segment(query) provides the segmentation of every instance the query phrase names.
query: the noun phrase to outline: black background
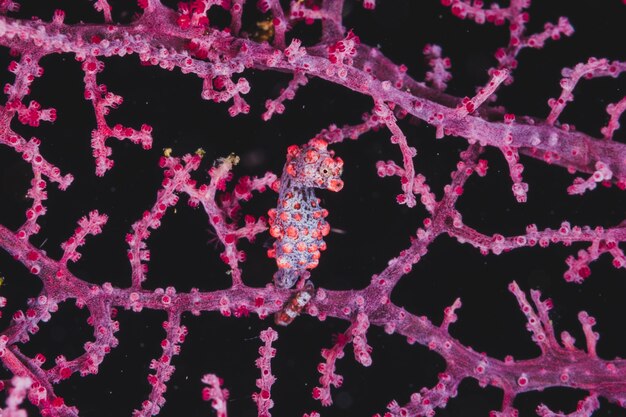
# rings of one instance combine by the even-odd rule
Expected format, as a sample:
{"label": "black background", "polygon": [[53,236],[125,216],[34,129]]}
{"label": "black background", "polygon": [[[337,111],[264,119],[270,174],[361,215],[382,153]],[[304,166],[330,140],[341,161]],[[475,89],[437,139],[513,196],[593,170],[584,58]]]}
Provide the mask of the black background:
{"label": "black background", "polygon": [[[62,255],[59,246],[72,232],[78,219],[94,208],[110,216],[103,234],[89,238],[81,260],[69,269],[88,282],[129,286],[130,273],[124,236],[143,211],[152,206],[163,175],[157,163],[163,148],[171,147],[178,156],[202,147],[207,155],[195,178],[206,182],[212,160],[235,151],[242,159],[235,176],[281,172],[287,145],[303,143],[329,124],[360,123],[360,115],[373,107],[371,99],[315,79],[300,91],[284,112],[266,123],[260,119],[266,98],[275,97],[291,77],[284,74],[245,71],[253,90],[244,97],[252,106],[251,114],[229,118],[226,105],[201,100],[201,81],[197,77],[140,65],[137,56],[105,59],[106,68],[97,79],[126,100],[107,120],[138,128],[143,122],[153,126],[154,146],[150,152],[130,143],[109,140],[116,166],[102,178],[96,177],[89,142],[95,123],[91,104],[84,100],[81,67],[70,54],[44,57],[45,75],[34,82],[30,98],[57,109],[57,122],[30,129],[14,121],[12,127],[25,137],[41,138],[43,156],[76,178],[66,193],[49,186],[48,214],[41,219],[42,231],[30,240],[56,259]],[[565,258],[587,245],[526,249],[498,256],[482,254],[443,235],[432,245],[427,256],[396,286],[391,299],[410,311],[440,323],[443,309],[460,296],[464,304],[450,333],[467,345],[501,360],[508,353],[521,360],[539,355],[507,284],[515,279],[525,291],[535,287],[554,300],[553,321],[557,333],[567,329],[584,348],[584,338],[576,316],[583,309],[597,318],[600,335],[598,354],[605,359],[626,355],[624,331],[626,274],[613,268],[607,255],[591,265],[592,276],[582,285],[564,283]],[[344,386],[333,391],[336,405],[324,409],[310,395],[317,382],[321,348],[332,346],[332,335],[347,329],[347,322],[299,317],[294,324],[279,331],[273,368],[278,380],[272,391],[274,416],[297,416],[317,409],[324,416],[366,416],[383,411],[392,398],[404,405],[412,392],[434,385],[445,361],[422,346],[409,346],[403,338],[372,327],[367,338],[373,349],[373,365],[368,369],[356,364],[349,348],[337,371],[345,377]],[[339,193],[319,192],[333,228],[340,229],[327,238],[328,247],[312,277],[317,286],[334,289],[364,288],[408,242],[427,214],[423,208],[408,209],[395,203],[400,181],[376,176],[375,161],[402,158],[385,129],[333,147],[345,163],[345,188]],[[373,12],[350,2],[344,9],[344,24],[370,45],[376,45],[395,62],[407,64],[411,76],[422,80],[427,69],[421,51],[426,43],[438,43],[453,63],[448,93],[468,97],[487,80],[486,69],[494,65],[493,52],[507,43],[507,28],[458,20],[436,1],[381,1]],[[497,149],[484,153],[490,164],[487,177],[470,179],[458,204],[465,223],[484,233],[520,234],[527,224],[557,228],[564,219],[578,225],[612,226],[624,219],[625,193],[601,187],[582,196],[567,197],[566,189],[574,177],[561,168],[523,157],[525,180],[530,186],[527,204],[515,203],[506,163]],[[547,98],[559,96],[560,71],[592,56],[624,60],[623,29],[626,7],[619,0],[605,0],[596,3],[564,1],[535,2],[530,9],[529,34],[541,30],[544,23],[566,15],[577,30],[573,37],[549,43],[543,50],[523,50],[513,85],[499,90],[499,102],[512,113],[543,117],[549,113]],[[213,416],[210,405],[201,401],[201,375],[211,372],[221,376],[231,393],[228,405],[231,417],[257,415],[250,397],[260,372],[253,366],[261,342],[257,334],[272,323],[268,320],[226,318],[214,313],[182,318],[190,330],[167,390],[162,416]],[[128,415],[146,399],[150,387],[146,380],[150,360],[159,356],[164,312],[118,312],[120,345],[105,359],[97,376],[73,377],[57,386],[55,391],[87,417]],[[173,286],[179,291],[224,289],[231,283],[212,241],[204,212],[187,206],[184,198],[147,242],[152,252],[146,288]],[[30,355],[43,352],[51,364],[58,353],[74,359],[91,336],[86,312],[67,302],[21,350]],[[433,127],[399,123],[418,153],[414,163],[439,198],[466,142],[458,137],[435,140]],[[623,78],[581,81],[560,120],[596,137],[608,119],[604,107],[624,96]],[[0,223],[12,229],[18,228],[31,201],[24,197],[31,177],[30,169],[13,150],[3,146],[0,150]],[[42,284],[3,252],[0,256],[0,272],[6,279],[0,291],[9,301],[0,322],[5,327],[14,310],[24,308],[27,297],[37,296]],[[502,392],[494,388],[480,389],[475,381],[465,380],[458,394],[438,416],[484,416],[500,406]],[[103,21],[86,0],[79,8],[75,1],[25,2],[17,17],[37,16],[49,21],[55,8],[65,9],[68,23]],[[265,233],[252,244],[241,244],[249,257],[243,267],[243,279],[248,285],[263,286],[270,281],[276,265],[264,254],[271,241]],[[565,388],[521,395],[515,402],[522,416],[531,416],[539,402],[570,412],[585,393]],[[259,216],[275,204],[276,195],[267,192],[244,205],[244,212]],[[311,43],[320,34],[320,25],[298,25],[292,34]],[[115,21],[128,22],[137,10],[112,1]],[[0,82],[13,82],[7,48],[2,48]],[[626,411],[603,401],[598,416],[625,416]],[[246,8],[244,26],[251,29],[257,16]],[[226,14],[212,10],[212,22],[222,24]],[[616,132],[616,140],[623,141],[624,129]]]}

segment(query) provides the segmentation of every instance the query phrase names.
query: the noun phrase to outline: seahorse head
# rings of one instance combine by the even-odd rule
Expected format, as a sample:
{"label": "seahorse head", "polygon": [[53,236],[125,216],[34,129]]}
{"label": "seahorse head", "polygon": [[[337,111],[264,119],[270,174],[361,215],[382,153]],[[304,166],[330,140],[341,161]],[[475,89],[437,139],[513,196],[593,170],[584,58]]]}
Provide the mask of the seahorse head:
{"label": "seahorse head", "polygon": [[343,188],[343,182],[340,177],[343,169],[343,163],[342,159],[338,157],[334,157],[334,151],[326,149],[328,144],[324,139],[314,138],[307,144],[301,147],[294,145],[290,146],[287,151],[287,161],[285,167],[285,172],[291,177],[291,181],[293,185],[301,187],[308,187],[326,189],[337,192]]}

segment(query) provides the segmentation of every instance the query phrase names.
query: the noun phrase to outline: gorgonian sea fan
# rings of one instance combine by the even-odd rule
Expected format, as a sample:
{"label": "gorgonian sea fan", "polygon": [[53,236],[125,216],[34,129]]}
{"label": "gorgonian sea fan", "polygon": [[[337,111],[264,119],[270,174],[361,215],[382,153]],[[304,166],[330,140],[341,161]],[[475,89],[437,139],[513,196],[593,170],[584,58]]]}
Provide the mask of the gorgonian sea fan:
{"label": "gorgonian sea fan", "polygon": [[[625,53],[620,40],[626,6],[615,0],[596,6],[566,2],[391,2],[201,0],[181,3],[141,0],[135,5],[104,0],[47,4],[0,1],[4,99],[0,107],[1,226],[0,347],[7,416],[24,406],[31,415],[212,415],[386,415],[596,416],[624,414],[626,370],[622,332],[625,257],[623,252],[626,155],[623,130]],[[310,150],[323,142],[328,149],[328,182],[314,198],[325,209],[309,211],[311,227],[296,227],[297,210],[270,221],[267,214],[281,215],[280,178],[289,178],[286,150]],[[300,236],[306,230],[322,233],[328,251],[288,259],[307,263],[292,269],[266,255],[285,244],[312,243]],[[288,226],[296,228],[299,239],[285,241]],[[274,284],[285,273],[294,286]],[[318,166],[304,180],[323,173]]]}

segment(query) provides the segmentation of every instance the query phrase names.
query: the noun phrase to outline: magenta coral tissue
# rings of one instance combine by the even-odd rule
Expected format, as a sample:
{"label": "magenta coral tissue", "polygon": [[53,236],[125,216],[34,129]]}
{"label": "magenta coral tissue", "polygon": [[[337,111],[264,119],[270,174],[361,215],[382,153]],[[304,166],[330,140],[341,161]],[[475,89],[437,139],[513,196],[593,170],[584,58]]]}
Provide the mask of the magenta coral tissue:
{"label": "magenta coral tissue", "polygon": [[128,0],[0,0],[0,315],[0,417],[208,416],[397,417],[626,417],[626,345],[625,340],[626,250],[626,51],[623,40],[626,0],[596,2],[509,0]]}

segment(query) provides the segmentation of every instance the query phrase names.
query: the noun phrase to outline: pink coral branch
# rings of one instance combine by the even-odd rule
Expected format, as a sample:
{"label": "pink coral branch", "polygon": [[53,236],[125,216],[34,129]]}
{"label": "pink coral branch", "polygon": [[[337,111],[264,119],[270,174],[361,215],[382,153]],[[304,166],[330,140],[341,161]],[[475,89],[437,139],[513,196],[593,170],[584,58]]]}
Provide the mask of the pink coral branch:
{"label": "pink coral branch", "polygon": [[346,125],[339,127],[337,125],[333,124],[319,132],[315,137],[325,139],[329,144],[342,142],[346,139],[356,140],[361,136],[368,132],[377,130],[385,124],[376,116],[369,113],[364,113],[362,116],[363,123],[352,125]]}
{"label": "pink coral branch", "polygon": [[591,242],[589,249],[578,251],[578,258],[570,257],[566,261],[569,267],[563,277],[568,281],[581,282],[591,274],[588,265],[604,253],[610,253],[613,257],[613,266],[617,268],[626,268],[626,258],[617,243],[626,240],[626,231],[622,225],[606,229],[600,227],[592,228],[588,226],[571,226],[569,222],[563,222],[558,229],[547,228],[539,232],[535,224],[527,225],[526,234],[507,237],[500,234],[489,236],[483,234],[460,222],[446,232],[454,237],[461,243],[468,243],[477,248],[484,254],[491,253],[498,254],[524,247],[533,247],[537,245],[544,247],[557,243],[567,246],[577,242]]}
{"label": "pink coral branch", "polygon": [[129,246],[128,257],[132,270],[132,288],[138,289],[146,279],[147,267],[146,262],[150,260],[150,253],[145,242],[151,234],[150,229],[158,229],[161,224],[161,219],[165,214],[168,208],[176,205],[178,201],[177,193],[183,190],[190,180],[190,173],[194,171],[199,167],[201,156],[197,155],[185,155],[184,160],[184,167],[178,158],[162,157],[160,161],[161,168],[165,168],[164,179],[162,183],[162,190],[158,192],[156,202],[150,210],[143,213],[142,218],[132,225],[133,233],[127,234],[126,241]]}
{"label": "pink coral branch", "polygon": [[[575,178],[572,185],[568,187],[567,192],[572,195],[579,194],[583,194],[587,191],[595,189],[598,183],[603,183],[610,182],[613,177],[613,173],[607,164],[599,160],[595,165],[596,169],[590,177],[586,180],[580,177]],[[621,181],[618,185],[625,183]]]}
{"label": "pink coral branch", "polygon": [[[436,408],[442,408],[446,406],[448,400],[452,397],[456,396],[457,392],[458,383],[452,375],[444,372],[439,374],[438,378],[439,380],[435,387],[430,389],[426,388],[422,388],[419,392],[413,393],[410,398],[410,402],[404,406],[400,406],[395,400],[390,402],[387,407],[389,412],[384,414],[382,417],[422,416],[434,416]],[[378,413],[376,416],[380,417]]]}
{"label": "pink coral branch", "polygon": [[[254,240],[257,234],[261,233],[267,229],[266,220],[261,216],[256,220],[250,215],[244,216],[245,226],[240,228],[232,221],[239,213],[241,200],[249,200],[252,196],[252,191],[263,192],[276,182],[276,176],[269,172],[263,177],[259,178],[241,177],[232,194],[223,194],[220,205],[216,197],[217,190],[225,191],[227,182],[232,178],[232,170],[239,160],[237,156],[231,155],[227,157],[218,159],[215,166],[208,171],[211,178],[210,183],[196,188],[195,181],[187,181],[184,190],[190,197],[189,203],[193,206],[201,204],[207,214],[211,226],[215,231],[215,235],[224,247],[224,251],[219,255],[223,262],[230,266],[233,285],[238,286],[242,285],[240,263],[245,261],[245,253],[237,248],[238,239],[246,238],[250,241]],[[224,308],[223,312],[230,311]]]}
{"label": "pink coral branch", "polygon": [[115,108],[121,104],[123,100],[121,96],[108,92],[107,87],[103,84],[97,84],[96,75],[104,69],[104,63],[92,57],[88,57],[83,61],[82,68],[85,74],[84,78],[85,88],[85,99],[91,101],[95,112],[97,128],[92,131],[91,144],[93,151],[93,155],[96,160],[96,175],[102,176],[113,167],[113,160],[108,159],[112,152],[111,148],[105,145],[106,138],[113,137],[119,140],[128,139],[134,143],[142,145],[143,149],[149,150],[152,147],[151,126],[144,124],[139,131],[132,128],[124,127],[120,124],[116,124],[113,128],[109,127],[106,121],[106,115],[108,115],[111,108]]}
{"label": "pink coral branch", "polygon": [[[495,56],[498,62],[498,68],[490,68],[489,73],[503,69],[514,70],[518,64],[517,57],[521,50],[527,47],[539,49],[543,47],[547,39],[558,40],[562,35],[571,36],[574,30],[566,18],[561,17],[556,25],[551,23],[545,23],[543,31],[532,35],[526,35],[526,24],[529,20],[529,14],[526,10],[530,7],[531,2],[527,0],[511,0],[509,7],[502,7],[497,3],[493,3],[487,8],[483,1],[457,0],[441,0],[442,5],[451,7],[452,14],[461,19],[473,19],[478,25],[488,22],[498,26],[503,25],[508,21],[509,37],[509,42],[506,48],[500,48],[496,51]],[[507,81],[507,85],[512,82],[514,78],[510,77]]]}
{"label": "pink coral branch", "polygon": [[462,100],[461,104],[456,111],[456,116],[462,118],[473,112],[477,109],[487,100],[492,97],[500,85],[508,79],[510,72],[505,69],[501,70],[496,70],[492,72],[490,81],[483,87],[478,89],[477,93],[473,98],[466,97]]}
{"label": "pink coral branch", "polygon": [[[180,315],[175,313],[170,313],[167,321],[163,322],[163,327],[166,331],[166,337],[162,340],[161,345],[163,352],[161,356],[157,359],[152,359],[150,366],[154,373],[149,374],[147,379],[152,388],[147,400],[143,401],[141,410],[134,410],[133,417],[148,417],[157,414],[165,403],[164,395],[167,388],[166,384],[171,377],[174,371],[174,367],[171,363],[173,356],[180,354],[180,346],[184,341],[187,334],[187,330],[185,326],[180,325]],[[162,300],[166,305],[165,298],[165,294]]]}
{"label": "pink coral branch", "polygon": [[427,44],[424,49],[423,53],[431,69],[431,71],[426,72],[426,80],[434,89],[441,91],[445,91],[447,87],[447,83],[452,79],[452,74],[448,71],[451,67],[451,62],[449,58],[441,55],[442,51],[440,46]]}
{"label": "pink coral branch", "polygon": [[390,108],[383,101],[376,101],[374,110],[374,114],[383,122],[386,124],[392,135],[391,142],[398,145],[402,154],[403,164],[403,175],[401,178],[401,183],[403,194],[399,194],[396,199],[399,204],[405,204],[409,207],[414,207],[416,203],[415,196],[413,192],[415,177],[415,172],[413,160],[417,152],[415,148],[408,145],[406,137],[397,124],[396,119]]}
{"label": "pink coral branch", "polygon": [[[437,203],[435,195],[431,192],[430,188],[426,183],[426,178],[421,174],[417,174],[413,180],[413,184],[412,193],[416,195],[421,195],[421,202],[429,212],[433,212]],[[397,165],[392,161],[378,161],[376,165],[378,176],[382,178],[389,176],[399,176],[403,182],[407,178],[405,170]]]}
{"label": "pink coral branch", "polygon": [[229,396],[228,390],[221,387],[223,381],[214,374],[207,374],[202,377],[202,382],[208,386],[203,388],[202,395],[204,401],[210,401],[212,406],[216,411],[217,417],[227,417],[227,400]]}
{"label": "pink coral branch", "polygon": [[96,0],[94,3],[94,9],[98,11],[103,13],[105,19],[106,20],[104,21],[109,23],[113,21],[111,11],[112,13],[112,7],[109,5],[108,0]]}
{"label": "pink coral branch", "polygon": [[256,367],[260,369],[261,373],[261,377],[256,380],[256,385],[261,391],[252,395],[252,399],[256,403],[259,417],[271,417],[270,409],[274,407],[274,402],[271,398],[271,388],[277,378],[272,374],[271,365],[272,358],[276,356],[276,349],[272,347],[272,343],[278,339],[278,333],[271,328],[271,327],[261,332],[260,337],[265,345],[259,348],[260,357],[256,360]]}
{"label": "pink coral branch", "polygon": [[606,111],[610,115],[610,119],[606,126],[601,129],[601,133],[603,134],[604,138],[609,140],[613,139],[614,132],[620,127],[619,119],[626,110],[626,96],[618,102],[607,105]]}
{"label": "pink coral branch", "polygon": [[9,65],[9,71],[15,74],[15,82],[11,84],[6,84],[4,90],[7,95],[7,102],[4,108],[0,108],[0,133],[0,143],[10,147],[20,154],[23,160],[31,165],[33,172],[31,187],[27,192],[27,196],[33,200],[31,207],[26,210],[26,220],[19,230],[19,234],[22,239],[27,239],[39,232],[40,227],[37,222],[40,216],[46,213],[44,202],[47,198],[45,177],[52,182],[57,183],[60,189],[64,190],[73,182],[72,174],[61,175],[61,170],[45,159],[40,152],[41,141],[33,136],[29,141],[11,129],[11,120],[17,115],[20,122],[34,127],[39,126],[39,121],[46,121],[53,122],[56,118],[56,109],[41,110],[38,102],[32,100],[27,108],[22,101],[30,92],[31,85],[35,79],[43,75],[43,68],[39,66],[40,54],[23,54],[19,62],[13,60]]}
{"label": "pink coral branch", "polygon": [[318,4],[308,4],[302,1],[292,0],[290,4],[289,15],[292,26],[296,22],[302,20],[308,25],[313,24],[315,20],[320,20],[324,28],[322,36],[323,40],[327,42],[339,40],[345,31],[342,25],[343,0],[323,0],[321,8]]}
{"label": "pink coral branch", "polygon": [[293,100],[300,86],[305,86],[308,82],[308,78],[303,73],[295,71],[293,79],[289,83],[287,87],[281,90],[279,97],[275,99],[269,99],[265,102],[266,112],[262,114],[262,119],[266,121],[270,120],[274,114],[282,114],[285,109],[284,102],[288,100]]}
{"label": "pink coral branch", "polygon": [[6,400],[7,407],[3,409],[0,409],[0,413],[5,417],[26,417],[27,415],[25,410],[18,408],[22,403],[31,387],[32,381],[27,377],[14,376],[11,381],[12,387],[10,389],[10,393]]}
{"label": "pink coral branch", "polygon": [[11,0],[3,0],[1,1],[0,2],[0,13],[5,14],[8,12],[15,12],[19,11],[20,6],[19,3],[15,2]]}
{"label": "pink coral branch", "polygon": [[345,334],[341,333],[337,335],[335,345],[330,349],[322,349],[322,357],[326,360],[318,365],[318,372],[322,375],[319,379],[320,386],[315,387],[312,392],[313,398],[319,400],[323,406],[328,406],[332,404],[331,386],[338,388],[342,386],[343,382],[343,376],[335,373],[337,359],[341,359],[344,355],[344,349],[351,339]]}
{"label": "pink coral branch", "polygon": [[562,72],[563,78],[560,83],[562,91],[558,99],[551,98],[547,101],[551,111],[546,120],[548,124],[554,124],[564,109],[568,102],[573,101],[574,97],[572,92],[581,78],[589,79],[608,76],[615,78],[620,74],[626,70],[626,62],[622,62],[616,61],[610,62],[606,59],[602,59],[590,58],[587,63],[579,63],[573,68],[565,68]]}
{"label": "pink coral branch", "polygon": [[460,308],[462,304],[460,298],[457,298],[452,305],[444,309],[444,318],[440,326],[443,330],[447,331],[449,327],[452,323],[456,322],[458,318],[455,311]]}
{"label": "pink coral branch", "polygon": [[549,409],[546,405],[542,404],[537,407],[537,414],[541,417],[591,417],[598,408],[599,410],[600,404],[596,394],[587,396],[584,400],[579,401],[578,405],[576,410],[570,413],[566,414],[562,412],[554,412]]}
{"label": "pink coral branch", "polygon": [[372,361],[370,354],[373,349],[367,343],[366,333],[369,327],[369,322],[367,314],[359,311],[352,320],[352,324],[345,333],[337,334],[334,346],[330,349],[322,349],[322,357],[326,360],[318,365],[318,372],[322,375],[319,379],[320,386],[314,388],[312,394],[314,399],[319,400],[323,406],[328,406],[332,404],[331,386],[338,388],[342,386],[343,382],[343,377],[336,373],[336,361],[344,356],[344,351],[345,347],[348,343],[352,343],[354,348],[354,354],[356,361],[367,367],[371,365]]}
{"label": "pink coral branch", "polygon": [[81,256],[77,250],[79,247],[84,245],[86,236],[90,234],[94,236],[102,232],[102,227],[106,224],[108,217],[100,214],[95,210],[89,213],[89,217],[82,217],[79,222],[79,227],[75,230],[73,235],[65,242],[60,245],[64,251],[64,253],[60,262],[66,264],[68,260],[75,262],[79,260]]}
{"label": "pink coral branch", "polygon": [[[393,85],[371,78],[377,73],[358,67],[363,59],[357,54],[352,60],[356,66],[338,65],[340,59],[330,63],[328,58],[302,53],[298,57],[285,59],[280,52],[252,42],[243,40],[238,41],[235,55],[229,45],[235,41],[223,33],[211,30],[206,37],[217,37],[211,44],[211,56],[223,56],[214,48],[229,48],[223,52],[230,58],[227,62],[220,62],[219,70],[229,75],[243,71],[244,67],[293,71],[299,68],[306,69],[309,76],[319,77],[362,93],[395,103],[417,118],[436,125],[439,132],[464,137],[471,143],[479,142],[483,145],[500,147],[506,131],[510,132],[511,145],[523,150],[523,154],[555,164],[583,172],[591,172],[598,156],[610,158],[609,164],[614,171],[616,180],[626,178],[626,167],[615,155],[625,152],[622,144],[601,142],[581,133],[528,123],[519,123],[511,127],[476,117],[461,122],[449,116],[453,110],[426,97],[418,99],[409,91],[397,89]],[[206,80],[204,97],[208,99],[214,97],[219,101],[227,100],[241,93],[250,91],[246,81],[237,83],[218,81],[225,94],[214,91],[212,82],[216,69],[214,64],[205,65],[193,59],[188,53],[161,54],[162,49],[156,45],[146,48],[139,46],[136,41],[128,40],[125,46],[123,41],[116,40],[116,36],[124,39],[128,37],[113,28],[106,36],[111,38],[107,46],[97,50],[101,54],[117,54],[124,53],[139,53],[141,60],[170,68],[179,66],[186,72],[196,73]],[[6,29],[0,38],[0,45],[19,33],[25,42],[49,42],[49,48],[57,49],[48,37],[35,30],[26,22],[0,19],[0,23]],[[59,36],[68,52],[82,53],[82,48],[76,40],[80,37],[76,28],[68,27],[64,34]],[[230,111],[232,115],[250,110],[244,102],[238,99]],[[344,40],[349,42],[345,50],[350,52],[355,51],[356,39],[348,37]],[[144,40],[141,45],[152,45],[152,38]],[[586,150],[591,147],[597,150],[592,156]],[[405,75],[406,83],[413,85],[412,80]],[[381,63],[386,59],[380,55]],[[59,31],[50,27],[50,31]]]}

